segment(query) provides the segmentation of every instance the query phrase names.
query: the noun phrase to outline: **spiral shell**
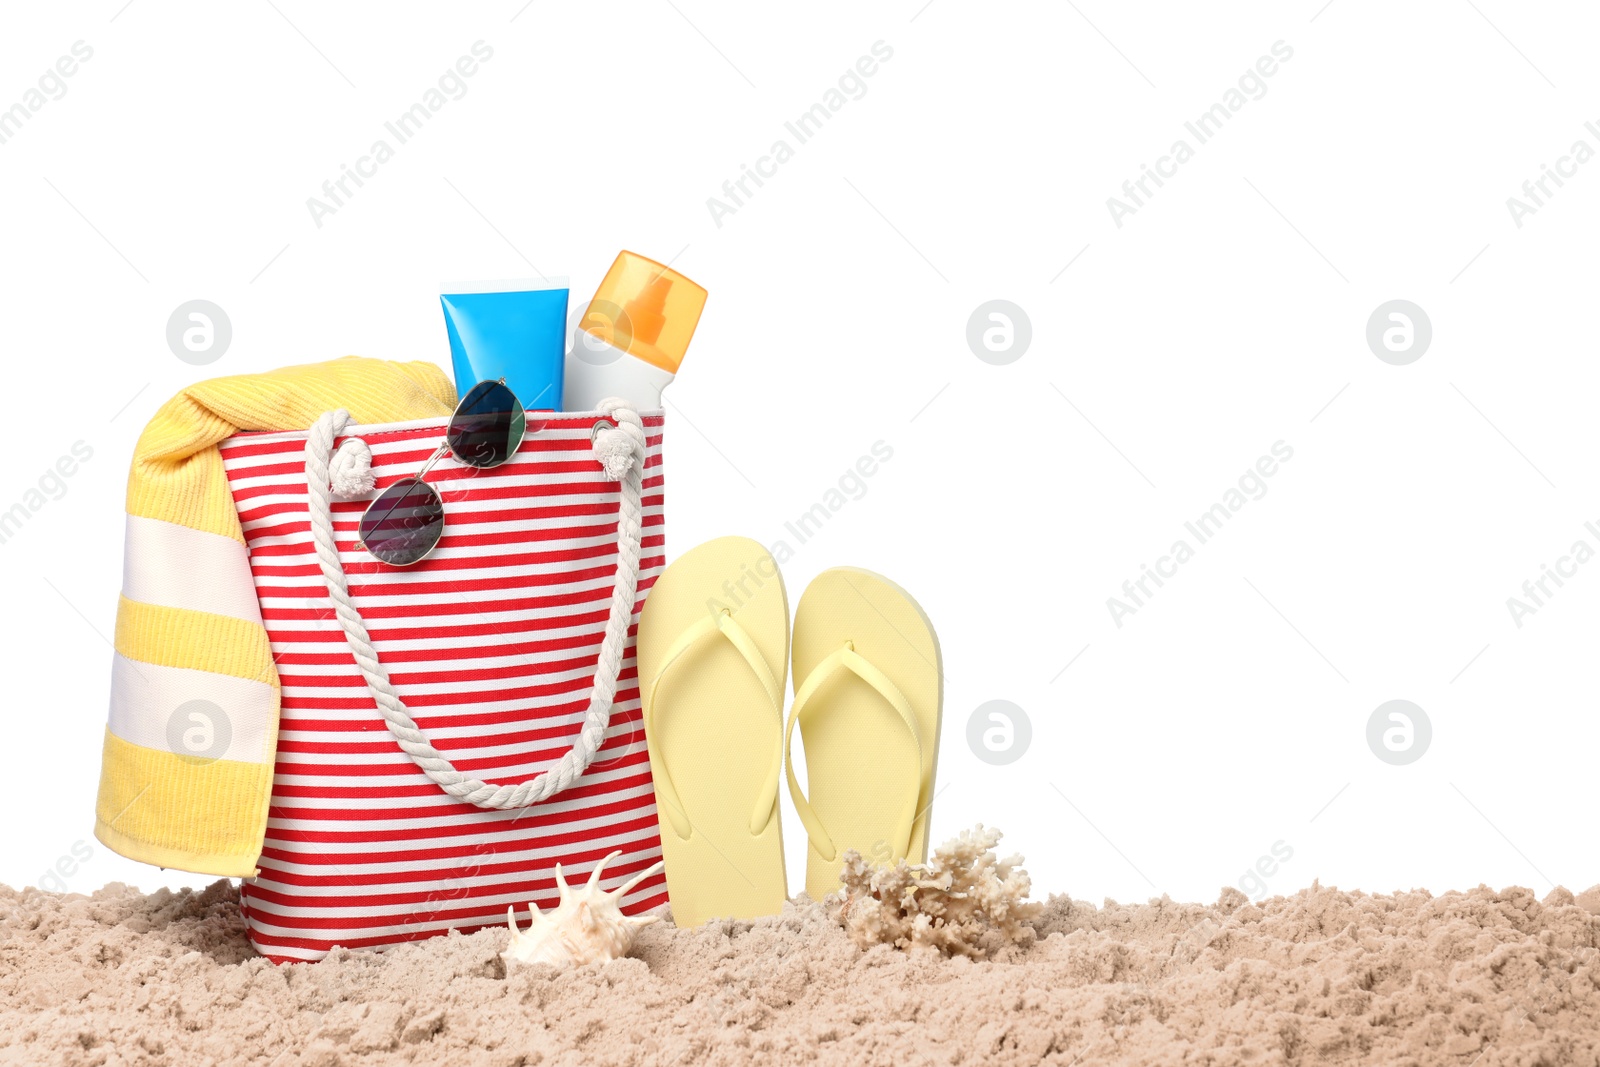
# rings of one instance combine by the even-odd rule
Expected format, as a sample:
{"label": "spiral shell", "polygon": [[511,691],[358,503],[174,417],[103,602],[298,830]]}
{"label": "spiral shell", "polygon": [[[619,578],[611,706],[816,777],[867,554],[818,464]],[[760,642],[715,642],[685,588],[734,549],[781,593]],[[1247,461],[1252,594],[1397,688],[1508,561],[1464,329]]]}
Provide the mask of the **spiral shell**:
{"label": "spiral shell", "polygon": [[619,849],[597,863],[585,887],[574,891],[564,879],[559,863],[554,871],[561,898],[557,907],[546,914],[530,901],[530,925],[520,931],[516,924],[514,906],[508,908],[508,923],[511,933],[510,944],[502,955],[506,963],[547,963],[563,969],[599,961],[609,961],[626,955],[633,945],[639,929],[658,920],[656,915],[626,916],[619,909],[620,900],[640,882],[663,868],[659,861],[610,894],[599,889],[599,882],[605,865],[622,853]]}

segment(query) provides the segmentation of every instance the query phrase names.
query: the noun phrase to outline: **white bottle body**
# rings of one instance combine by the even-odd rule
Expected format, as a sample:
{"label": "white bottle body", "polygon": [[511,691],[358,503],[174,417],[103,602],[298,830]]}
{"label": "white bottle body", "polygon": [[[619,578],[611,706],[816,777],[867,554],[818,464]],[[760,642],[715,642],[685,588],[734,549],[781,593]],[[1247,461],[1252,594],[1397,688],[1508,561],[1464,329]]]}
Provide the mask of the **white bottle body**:
{"label": "white bottle body", "polygon": [[584,330],[578,330],[573,348],[565,356],[562,409],[569,412],[596,411],[600,401],[609,397],[617,397],[628,401],[641,411],[662,408],[661,392],[674,380],[675,374],[638,358]]}

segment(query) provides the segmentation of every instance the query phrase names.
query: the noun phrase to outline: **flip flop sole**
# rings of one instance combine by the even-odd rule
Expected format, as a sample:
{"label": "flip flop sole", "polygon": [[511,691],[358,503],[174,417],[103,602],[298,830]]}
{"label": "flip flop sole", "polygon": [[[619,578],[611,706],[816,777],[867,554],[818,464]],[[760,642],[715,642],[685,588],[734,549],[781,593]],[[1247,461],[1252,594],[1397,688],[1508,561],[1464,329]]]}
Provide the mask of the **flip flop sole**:
{"label": "flip flop sole", "polygon": [[909,790],[919,793],[918,811],[904,855],[911,862],[926,861],[934,775],[937,766],[942,700],[942,660],[934,628],[916,601],[896,584],[873,572],[854,568],[834,568],[818,576],[805,591],[798,606],[794,630],[793,661],[797,690],[815,667],[847,641],[900,689],[916,714],[922,741],[920,752],[904,721],[870,685],[849,671],[839,671],[817,691],[798,730],[801,734],[811,808],[833,839],[837,854],[824,858],[814,842],[808,843],[806,891],[814,900],[839,889],[843,852],[852,847],[871,863],[890,863],[898,846],[892,839]]}
{"label": "flip flop sole", "polygon": [[[781,717],[753,670],[727,638],[711,633],[681,655],[657,690],[646,720],[652,773],[659,779],[668,767],[691,827],[689,837],[680,837],[666,811],[660,810],[660,832],[673,920],[679,926],[694,926],[715,918],[749,918],[780,913],[787,898],[782,838],[777,802],[760,834],[750,833],[751,815],[773,764],[782,732]],[[689,628],[725,607],[752,639],[782,692],[787,667],[789,638],[787,597],[777,566],[763,546],[746,538],[724,537],[699,545],[672,563],[657,580],[642,611],[636,643],[642,698],[650,702],[652,685],[672,644]]]}

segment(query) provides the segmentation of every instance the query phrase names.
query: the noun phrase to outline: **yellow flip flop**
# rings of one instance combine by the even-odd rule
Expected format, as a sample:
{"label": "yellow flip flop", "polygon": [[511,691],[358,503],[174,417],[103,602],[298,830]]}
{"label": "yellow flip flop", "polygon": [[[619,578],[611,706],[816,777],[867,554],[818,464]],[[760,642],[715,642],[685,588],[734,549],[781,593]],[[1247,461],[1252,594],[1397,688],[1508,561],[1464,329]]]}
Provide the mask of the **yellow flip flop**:
{"label": "yellow flip flop", "polygon": [[[834,568],[819,575],[804,592],[796,614],[793,642],[795,693],[784,736],[788,789],[809,837],[805,891],[815,900],[839,889],[843,852],[855,848],[869,863],[925,862],[940,730],[943,676],[937,636],[925,613],[904,590],[880,575],[854,568]],[[802,734],[810,796],[804,794],[793,772],[791,746],[797,724]]]}
{"label": "yellow flip flop", "polygon": [[725,537],[701,544],[671,564],[658,578],[641,613],[636,645],[646,738],[655,790],[668,893],[675,924],[692,927],[714,918],[749,918],[780,913],[787,897],[777,790],[783,758],[783,697],[789,650],[788,600],[776,563],[761,545],[744,537]]}

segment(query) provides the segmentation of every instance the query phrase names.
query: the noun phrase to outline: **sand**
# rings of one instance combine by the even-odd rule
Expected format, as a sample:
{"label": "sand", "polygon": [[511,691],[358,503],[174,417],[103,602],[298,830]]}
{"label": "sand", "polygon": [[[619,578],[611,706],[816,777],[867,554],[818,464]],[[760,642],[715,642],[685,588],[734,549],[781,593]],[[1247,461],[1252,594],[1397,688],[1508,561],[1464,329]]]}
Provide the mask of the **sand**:
{"label": "sand", "polygon": [[803,901],[777,918],[680,930],[663,923],[645,929],[631,959],[558,975],[543,967],[504,973],[502,929],[452,936],[380,954],[339,952],[320,964],[278,967],[254,955],[245,938],[234,887],[223,880],[202,891],[141,893],[114,883],[86,898],[0,888],[0,1064],[170,1065],[496,1064],[1035,1064],[1344,1064],[1583,1067],[1600,1063],[1600,886],[1576,897],[1558,888],[1542,901],[1526,888],[1369,896],[1319,886],[1254,904],[1231,888],[1210,906],[1157,901],[1135,906],[1051,898],[1034,943],[979,962],[854,947],[821,907]]}

